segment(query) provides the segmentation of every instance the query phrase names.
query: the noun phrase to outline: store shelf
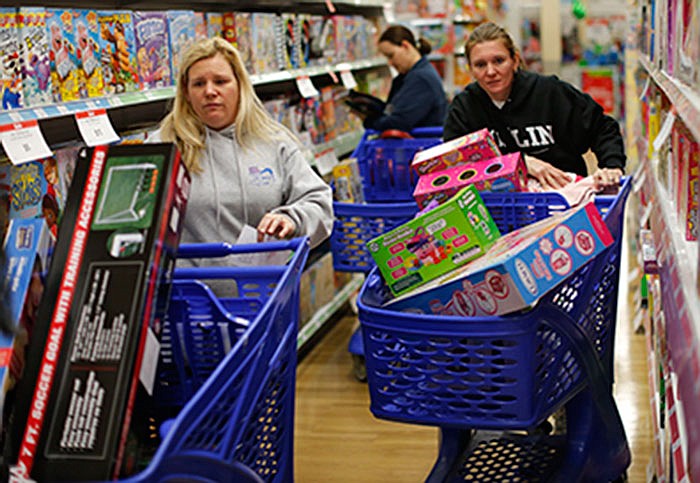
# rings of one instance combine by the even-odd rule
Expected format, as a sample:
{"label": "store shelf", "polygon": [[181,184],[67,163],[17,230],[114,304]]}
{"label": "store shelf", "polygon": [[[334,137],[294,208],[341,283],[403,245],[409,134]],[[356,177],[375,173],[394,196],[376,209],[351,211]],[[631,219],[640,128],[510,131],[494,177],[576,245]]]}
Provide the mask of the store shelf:
{"label": "store shelf", "polygon": [[694,91],[690,88],[661,70],[654,67],[647,56],[639,54],[639,62],[644,68],[669,99],[675,108],[678,115],[684,122],[697,141],[700,140],[700,94]]}
{"label": "store shelf", "polygon": [[650,163],[646,162],[645,168],[644,194],[652,205],[651,219],[660,270],[662,304],[665,320],[667,344],[673,367],[678,377],[678,391],[685,410],[685,419],[684,423],[688,437],[688,466],[691,474],[699,474],[700,470],[700,407],[696,403],[700,398],[700,306],[697,288],[698,242],[687,242],[682,236],[685,231],[678,220],[674,210],[670,203],[668,194],[653,175]]}
{"label": "store shelf", "polygon": [[297,350],[301,349],[339,310],[361,286],[364,280],[364,275],[360,274],[354,274],[350,280],[335,296],[329,303],[320,308],[304,326],[300,330],[297,339]]}
{"label": "store shelf", "polygon": [[313,77],[315,76],[328,75],[332,72],[334,73],[346,70],[357,71],[385,66],[387,66],[387,60],[382,56],[376,56],[372,58],[349,62],[345,62],[324,66],[320,66],[288,70],[269,73],[252,75],[251,80],[255,86],[266,84],[291,81],[303,76]]}
{"label": "store shelf", "polygon": [[[121,0],[87,0],[79,3],[82,8],[116,9],[151,10],[173,9],[180,8],[207,11],[268,11],[283,10],[307,13],[329,13],[331,4],[338,13],[351,13],[357,11],[367,12],[376,9],[380,15],[383,6],[382,0],[339,0],[335,1],[315,0],[294,1],[290,0],[258,0],[244,3],[231,1],[223,2],[212,0],[143,0],[139,1]],[[46,7],[57,7],[76,8],[76,0],[44,0],[36,3]],[[0,6],[17,6],[18,2],[2,0]]]}
{"label": "store shelf", "polygon": [[364,131],[359,131],[351,132],[343,134],[331,141],[315,146],[313,150],[314,154],[319,154],[329,149],[334,149],[337,157],[340,158],[351,153],[355,148],[361,139]]}

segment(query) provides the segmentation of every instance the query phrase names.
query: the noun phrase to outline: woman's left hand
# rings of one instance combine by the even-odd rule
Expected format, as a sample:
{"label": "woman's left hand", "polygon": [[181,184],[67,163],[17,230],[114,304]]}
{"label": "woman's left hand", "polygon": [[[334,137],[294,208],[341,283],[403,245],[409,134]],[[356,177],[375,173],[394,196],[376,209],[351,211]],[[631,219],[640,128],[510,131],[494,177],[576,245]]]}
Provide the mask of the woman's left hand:
{"label": "woman's left hand", "polygon": [[594,182],[597,189],[603,189],[615,186],[619,186],[621,178],[623,174],[622,170],[618,168],[601,168],[596,171],[593,175]]}
{"label": "woman's left hand", "polygon": [[277,213],[266,213],[263,217],[257,227],[258,237],[258,242],[262,242],[266,236],[272,236],[280,239],[284,239],[292,236],[296,230],[296,226],[293,220],[286,215]]}

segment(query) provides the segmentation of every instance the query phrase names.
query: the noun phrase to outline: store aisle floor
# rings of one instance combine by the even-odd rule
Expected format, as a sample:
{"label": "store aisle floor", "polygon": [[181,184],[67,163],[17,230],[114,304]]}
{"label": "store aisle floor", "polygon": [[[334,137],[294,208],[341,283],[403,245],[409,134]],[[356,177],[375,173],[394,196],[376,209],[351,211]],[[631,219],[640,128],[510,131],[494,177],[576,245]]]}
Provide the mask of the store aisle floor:
{"label": "store aisle floor", "polygon": [[[356,320],[355,316],[347,314],[340,321],[299,365],[297,379],[295,452],[296,478],[297,483],[350,483],[423,482],[432,466],[437,450],[437,432],[435,428],[389,422],[375,419],[369,411],[369,397],[366,384],[357,382],[352,373],[351,360],[346,348]],[[624,422],[634,461],[628,473],[630,483],[646,482],[646,468],[651,452],[651,431],[644,336],[633,334],[631,318],[621,314],[618,326],[616,350],[616,400]]]}

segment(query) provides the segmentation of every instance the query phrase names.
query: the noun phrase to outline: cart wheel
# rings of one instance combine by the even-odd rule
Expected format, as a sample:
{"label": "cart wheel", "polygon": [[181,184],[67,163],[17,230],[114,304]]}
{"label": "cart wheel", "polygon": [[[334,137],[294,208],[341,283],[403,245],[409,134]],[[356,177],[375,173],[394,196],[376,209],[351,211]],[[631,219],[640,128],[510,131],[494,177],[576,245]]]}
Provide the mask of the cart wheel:
{"label": "cart wheel", "polygon": [[367,377],[365,359],[364,355],[351,354],[352,358],[353,366],[353,373],[356,379],[360,382],[367,382]]}

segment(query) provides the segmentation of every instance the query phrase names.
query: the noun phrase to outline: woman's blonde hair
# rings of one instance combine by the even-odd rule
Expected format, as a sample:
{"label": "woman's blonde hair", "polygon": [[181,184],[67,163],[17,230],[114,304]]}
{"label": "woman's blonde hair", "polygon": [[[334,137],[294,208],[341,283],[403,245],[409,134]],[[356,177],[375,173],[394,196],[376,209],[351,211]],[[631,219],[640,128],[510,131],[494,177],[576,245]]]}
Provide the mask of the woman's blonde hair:
{"label": "woman's blonde hair", "polygon": [[502,27],[492,22],[487,22],[480,25],[473,30],[465,44],[464,51],[469,65],[471,66],[471,62],[470,55],[473,48],[478,44],[485,42],[498,40],[502,41],[505,48],[513,59],[519,57],[519,69],[524,67],[522,58],[520,58],[518,50],[510,34]]}
{"label": "woman's blonde hair", "polygon": [[172,110],[163,120],[160,127],[162,141],[175,142],[182,155],[185,164],[193,173],[201,172],[200,156],[206,147],[205,125],[197,116],[187,98],[188,76],[190,67],[197,62],[221,54],[228,62],[238,83],[239,93],[239,103],[235,123],[235,136],[244,149],[252,148],[255,141],[289,138],[297,143],[296,137],[286,128],[271,118],[258,97],[238,51],[230,43],[219,37],[199,40],[185,52],[182,57]]}

